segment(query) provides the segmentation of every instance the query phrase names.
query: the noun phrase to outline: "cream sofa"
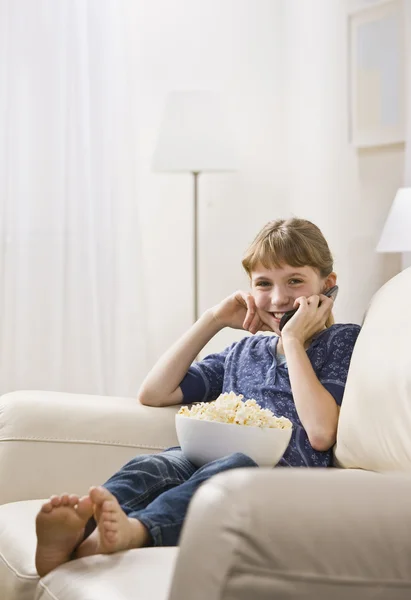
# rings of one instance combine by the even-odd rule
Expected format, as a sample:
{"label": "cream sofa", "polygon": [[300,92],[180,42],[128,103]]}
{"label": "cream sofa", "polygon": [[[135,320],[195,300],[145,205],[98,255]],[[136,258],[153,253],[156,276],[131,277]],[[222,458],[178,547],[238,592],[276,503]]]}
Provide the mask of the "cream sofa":
{"label": "cream sofa", "polygon": [[257,600],[280,599],[401,600],[411,597],[411,268],[387,283],[374,297],[354,352],[340,420],[335,458],[342,469],[311,470],[303,469],[245,469],[219,475],[201,487],[192,501],[179,548],[149,548],[105,556],[90,557],[65,564],[39,581],[34,568],[34,518],[43,498],[65,491],[83,494],[91,484],[100,483],[135,453],[155,452],[177,443],[173,424],[175,408],[158,409],[141,406],[133,399],[37,392],[15,392],[1,397],[0,412],[0,600]]}

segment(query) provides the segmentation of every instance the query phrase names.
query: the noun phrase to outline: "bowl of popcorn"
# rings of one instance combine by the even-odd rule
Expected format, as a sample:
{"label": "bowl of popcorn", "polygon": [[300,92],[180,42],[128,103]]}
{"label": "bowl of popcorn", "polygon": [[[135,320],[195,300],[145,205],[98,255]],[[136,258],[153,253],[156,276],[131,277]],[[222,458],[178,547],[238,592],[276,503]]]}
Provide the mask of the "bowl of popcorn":
{"label": "bowl of popcorn", "polygon": [[231,392],[222,394],[214,401],[196,403],[189,407],[183,406],[176,415],[175,419],[177,436],[184,455],[196,466],[200,466],[233,453],[240,452],[249,456],[260,466],[274,467],[282,457],[289,443],[292,432],[292,424],[289,419],[275,416],[270,410],[261,408],[254,399],[243,400],[243,396]]}

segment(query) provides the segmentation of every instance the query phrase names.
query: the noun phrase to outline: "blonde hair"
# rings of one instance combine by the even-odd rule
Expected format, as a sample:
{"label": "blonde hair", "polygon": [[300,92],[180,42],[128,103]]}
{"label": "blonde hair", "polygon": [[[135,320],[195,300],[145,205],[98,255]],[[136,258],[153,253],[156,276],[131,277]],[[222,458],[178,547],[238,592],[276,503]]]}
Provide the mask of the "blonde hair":
{"label": "blonde hair", "polygon": [[[265,268],[279,267],[285,264],[296,267],[309,266],[317,270],[321,278],[326,278],[333,270],[333,258],[328,245],[320,229],[310,221],[298,218],[278,219],[267,223],[257,235],[245,253],[242,262],[243,266],[249,277],[258,264],[262,264]],[[331,313],[326,323],[327,328],[335,322]]]}

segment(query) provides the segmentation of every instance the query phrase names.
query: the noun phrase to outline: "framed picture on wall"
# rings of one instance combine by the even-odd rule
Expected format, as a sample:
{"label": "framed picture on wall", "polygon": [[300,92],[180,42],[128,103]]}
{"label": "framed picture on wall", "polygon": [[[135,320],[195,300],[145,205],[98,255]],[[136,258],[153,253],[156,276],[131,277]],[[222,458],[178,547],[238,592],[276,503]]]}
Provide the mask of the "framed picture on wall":
{"label": "framed picture on wall", "polygon": [[358,148],[362,148],[405,142],[405,70],[406,50],[404,12],[403,0],[383,0],[350,13],[348,18],[349,76],[349,94],[350,134],[351,142]]}

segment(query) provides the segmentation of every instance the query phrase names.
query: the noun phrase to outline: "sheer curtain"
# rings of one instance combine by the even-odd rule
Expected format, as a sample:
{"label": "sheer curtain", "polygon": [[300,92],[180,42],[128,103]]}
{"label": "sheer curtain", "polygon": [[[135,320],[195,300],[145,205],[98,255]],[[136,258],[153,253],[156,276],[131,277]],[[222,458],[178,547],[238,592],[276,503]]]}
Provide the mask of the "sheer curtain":
{"label": "sheer curtain", "polygon": [[39,389],[102,394],[134,395],[146,369],[146,339],[136,187],[135,142],[137,125],[134,112],[131,55],[127,46],[126,24],[121,1],[111,0],[0,0],[0,393],[18,389]]}
{"label": "sheer curtain", "polygon": [[411,186],[411,59],[411,3],[409,0],[404,3],[405,19],[405,36],[406,40],[405,45],[406,86],[406,133],[405,156],[405,180],[404,184],[407,188]]}

